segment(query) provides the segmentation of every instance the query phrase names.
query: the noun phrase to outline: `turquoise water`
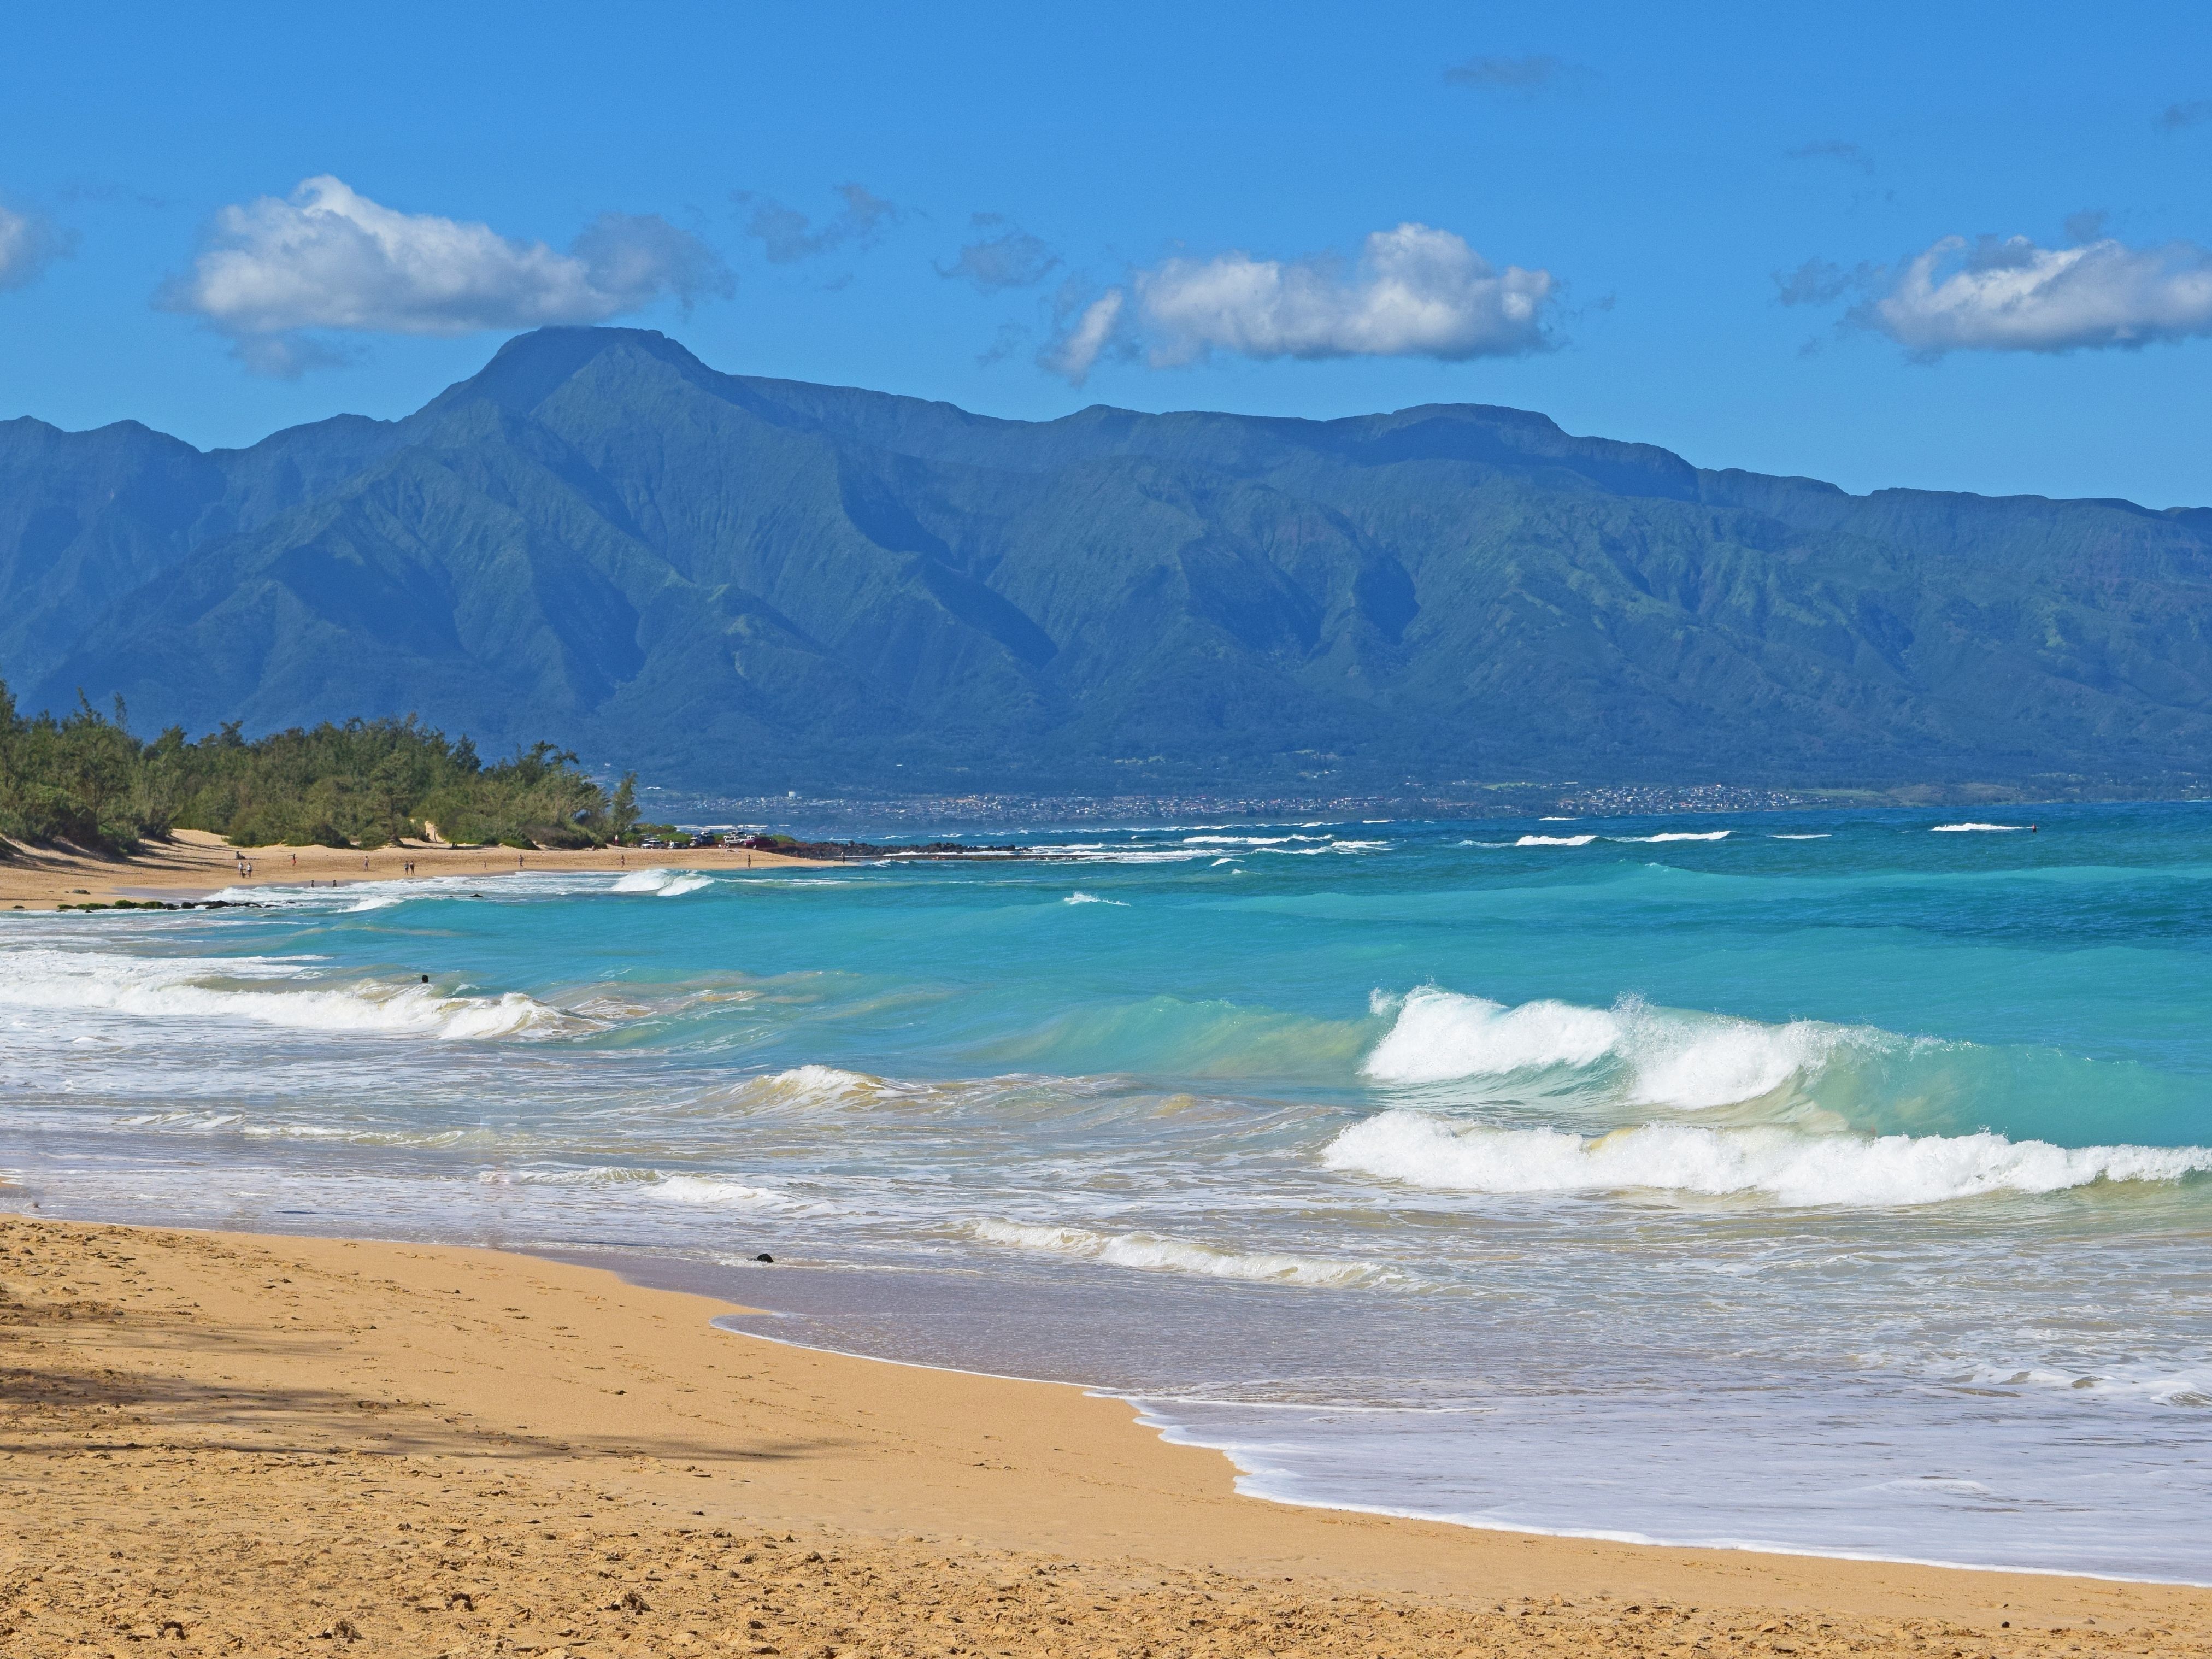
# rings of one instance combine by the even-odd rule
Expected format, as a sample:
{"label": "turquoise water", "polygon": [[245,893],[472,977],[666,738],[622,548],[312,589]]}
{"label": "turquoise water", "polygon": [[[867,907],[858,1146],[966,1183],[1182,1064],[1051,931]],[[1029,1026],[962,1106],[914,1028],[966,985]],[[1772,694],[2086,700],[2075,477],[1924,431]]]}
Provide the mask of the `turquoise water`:
{"label": "turquoise water", "polygon": [[1199,824],[1022,834],[1024,859],[703,876],[514,877],[262,894],[268,908],[215,914],[0,918],[0,1161],[52,1213],[477,1241],[615,1259],[643,1277],[713,1285],[776,1312],[765,1334],[887,1357],[1077,1380],[1130,1396],[1172,1436],[1224,1448],[1264,1495],[1572,1532],[2212,1580],[2212,808],[2124,807],[1452,823]]}

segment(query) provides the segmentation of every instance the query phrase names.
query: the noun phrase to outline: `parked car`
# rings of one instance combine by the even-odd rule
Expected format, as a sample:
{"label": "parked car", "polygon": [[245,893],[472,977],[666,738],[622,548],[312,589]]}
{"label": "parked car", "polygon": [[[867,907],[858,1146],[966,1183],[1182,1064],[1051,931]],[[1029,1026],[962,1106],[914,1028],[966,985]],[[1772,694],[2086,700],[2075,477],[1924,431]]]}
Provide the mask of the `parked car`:
{"label": "parked car", "polygon": [[666,848],[668,842],[658,836],[646,836],[641,838],[637,844],[642,849],[663,850]]}

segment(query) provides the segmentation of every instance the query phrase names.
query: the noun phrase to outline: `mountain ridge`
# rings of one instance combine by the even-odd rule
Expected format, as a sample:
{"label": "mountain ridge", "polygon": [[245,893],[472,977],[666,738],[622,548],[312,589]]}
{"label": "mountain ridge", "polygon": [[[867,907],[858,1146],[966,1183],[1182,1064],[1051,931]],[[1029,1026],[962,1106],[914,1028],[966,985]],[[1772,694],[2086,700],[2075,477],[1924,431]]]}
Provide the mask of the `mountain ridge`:
{"label": "mountain ridge", "polygon": [[2050,780],[2129,788],[2198,775],[2212,728],[2212,510],[1904,489],[1852,495],[1823,481],[1699,469],[1659,447],[1571,435],[1544,415],[1486,405],[1437,404],[1328,421],[1089,408],[1045,423],[1004,421],[927,399],[715,372],[665,336],[621,329],[548,329],[507,342],[483,369],[396,422],[342,416],[209,453],[128,422],[73,435],[29,420],[0,422],[0,662],[33,708],[122,693],[139,721],[270,729],[321,719],[413,712],[501,746],[544,736],[690,788],[1115,793],[1133,787],[1372,790],[1535,776],[1826,785]]}

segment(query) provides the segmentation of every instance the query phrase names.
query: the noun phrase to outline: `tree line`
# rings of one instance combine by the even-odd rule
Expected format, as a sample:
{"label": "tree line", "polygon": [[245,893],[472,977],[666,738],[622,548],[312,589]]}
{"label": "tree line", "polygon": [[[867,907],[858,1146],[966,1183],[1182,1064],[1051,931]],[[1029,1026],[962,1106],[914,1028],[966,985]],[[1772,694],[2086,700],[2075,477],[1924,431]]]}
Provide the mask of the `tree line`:
{"label": "tree line", "polygon": [[118,853],[182,829],[211,831],[242,846],[286,844],[374,848],[435,828],[447,842],[552,847],[599,846],[632,831],[637,822],[634,775],[610,793],[580,771],[575,755],[542,742],[487,765],[466,736],[454,740],[408,716],[297,728],[246,740],[236,721],[195,741],[174,726],[148,742],[132,735],[120,697],[109,715],[82,698],[70,714],[22,717],[4,683],[0,683],[0,837]]}

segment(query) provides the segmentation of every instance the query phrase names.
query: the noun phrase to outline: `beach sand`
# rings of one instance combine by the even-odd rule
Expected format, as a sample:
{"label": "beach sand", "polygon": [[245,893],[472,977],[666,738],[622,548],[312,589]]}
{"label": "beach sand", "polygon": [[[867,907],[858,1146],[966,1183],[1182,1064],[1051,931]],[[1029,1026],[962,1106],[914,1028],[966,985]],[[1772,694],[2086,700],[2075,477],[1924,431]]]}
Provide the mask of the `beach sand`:
{"label": "beach sand", "polygon": [[1218,1454],[1162,1443],[1125,1405],[1062,1385],[997,1380],[816,1353],[709,1328],[722,1303],[631,1286],[605,1272],[487,1250],[58,1224],[0,1216],[0,1654],[606,1655],[1907,1654],[1933,1656],[2212,1653],[2212,1591],[1556,1539],[1277,1505],[1238,1496]]}
{"label": "beach sand", "polygon": [[[205,831],[179,830],[169,842],[151,842],[125,859],[0,842],[0,908],[49,909],[64,903],[111,902],[119,898],[175,902],[202,898],[225,888],[398,879],[409,862],[415,866],[411,878],[441,877],[485,878],[527,872],[621,871],[654,867],[722,871],[790,866],[813,867],[817,861],[719,848],[653,851],[630,848],[527,852],[496,847],[464,848],[405,842],[366,853],[318,847],[240,848]],[[241,857],[253,866],[250,878],[236,873]]]}

